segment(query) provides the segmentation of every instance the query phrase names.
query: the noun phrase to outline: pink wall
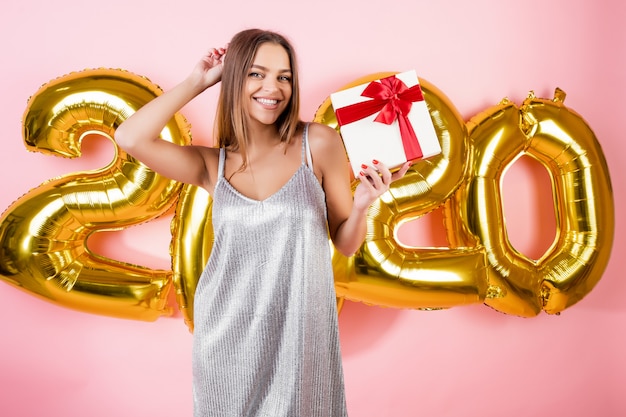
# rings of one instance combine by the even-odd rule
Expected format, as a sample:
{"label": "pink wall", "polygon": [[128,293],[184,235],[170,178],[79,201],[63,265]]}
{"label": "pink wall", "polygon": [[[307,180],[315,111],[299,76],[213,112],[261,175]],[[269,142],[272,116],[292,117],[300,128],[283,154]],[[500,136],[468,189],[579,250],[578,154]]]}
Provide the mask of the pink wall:
{"label": "pink wall", "polygon": [[[98,168],[112,158],[112,146],[103,140],[87,141],[80,160],[64,160],[26,152],[21,140],[21,119],[28,99],[42,84],[73,71],[98,67],[120,68],[144,75],[167,90],[185,76],[200,55],[210,46],[224,44],[236,30],[255,25],[285,32],[297,45],[302,71],[303,117],[310,118],[331,92],[361,76],[377,72],[416,69],[420,75],[445,92],[466,120],[507,96],[519,104],[532,89],[539,97],[551,98],[556,86],[567,92],[566,105],[581,114],[595,131],[609,164],[615,201],[616,223],[613,255],[599,285],[580,302],[557,316],[542,314],[529,320],[500,313],[480,304],[432,312],[387,309],[346,302],[340,320],[349,409],[355,417],[416,416],[617,416],[626,413],[625,305],[623,272],[626,267],[623,211],[626,199],[624,170],[623,97],[626,87],[626,7],[619,0],[569,0],[510,2],[490,0],[434,2],[403,0],[367,7],[363,1],[319,1],[305,4],[281,1],[245,2],[111,0],[104,2],[26,0],[4,4],[0,18],[1,85],[0,123],[5,126],[0,154],[0,211],[46,179],[80,170]],[[190,335],[179,315],[148,323],[80,313],[48,303],[0,282],[0,416],[183,416],[191,414],[190,377]],[[548,243],[537,226],[551,205],[535,201],[545,186],[523,162],[507,176],[505,194],[511,239],[524,254],[541,254]],[[105,255],[154,268],[169,268],[169,216],[139,227],[98,239],[98,250]],[[207,93],[182,111],[193,126],[194,140],[204,143],[211,130],[213,97]],[[441,219],[432,214],[403,231],[403,239],[421,245],[441,243]]]}

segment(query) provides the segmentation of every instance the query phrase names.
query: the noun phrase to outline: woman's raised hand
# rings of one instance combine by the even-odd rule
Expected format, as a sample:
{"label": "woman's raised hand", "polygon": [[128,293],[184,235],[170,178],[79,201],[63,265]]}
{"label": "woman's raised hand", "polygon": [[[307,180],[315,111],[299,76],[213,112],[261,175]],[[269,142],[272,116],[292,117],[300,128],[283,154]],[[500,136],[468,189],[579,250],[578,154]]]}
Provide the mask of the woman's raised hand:
{"label": "woman's raised hand", "polygon": [[191,76],[194,80],[203,89],[209,88],[220,81],[222,72],[224,59],[227,51],[227,47],[220,48],[213,48],[208,51],[196,65],[193,70]]}

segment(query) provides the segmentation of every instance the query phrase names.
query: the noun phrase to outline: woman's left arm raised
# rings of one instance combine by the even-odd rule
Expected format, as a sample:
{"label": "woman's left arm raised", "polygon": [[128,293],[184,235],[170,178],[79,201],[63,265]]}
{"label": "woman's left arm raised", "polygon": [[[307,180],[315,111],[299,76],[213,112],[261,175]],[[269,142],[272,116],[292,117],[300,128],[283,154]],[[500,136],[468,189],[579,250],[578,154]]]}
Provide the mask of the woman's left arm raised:
{"label": "woman's left arm raised", "polygon": [[358,177],[360,181],[353,194],[351,187],[351,168],[346,155],[341,138],[335,130],[327,126],[315,123],[310,126],[309,135],[310,145],[316,174],[320,177],[326,197],[327,213],[330,237],[337,250],[347,256],[352,256],[359,248],[363,242],[366,232],[366,217],[369,206],[379,197],[387,191],[392,182],[404,176],[411,164],[407,162],[393,175],[384,164],[373,160],[362,166],[362,170]]}

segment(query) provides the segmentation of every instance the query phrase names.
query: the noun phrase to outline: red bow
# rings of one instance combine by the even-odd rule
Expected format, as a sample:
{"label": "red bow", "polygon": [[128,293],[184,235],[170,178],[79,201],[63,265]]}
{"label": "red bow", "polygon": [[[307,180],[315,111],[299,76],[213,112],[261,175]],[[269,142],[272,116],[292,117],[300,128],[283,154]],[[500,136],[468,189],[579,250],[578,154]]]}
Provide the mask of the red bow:
{"label": "red bow", "polygon": [[407,161],[421,158],[423,154],[418,142],[416,134],[408,118],[412,106],[412,102],[423,101],[424,99],[419,83],[410,88],[394,75],[392,76],[380,79],[380,82],[373,81],[366,87],[360,96],[372,98],[372,100],[353,104],[336,110],[336,116],[340,125],[345,125],[362,119],[380,111],[375,121],[389,125],[397,119],[399,124],[400,132]]}

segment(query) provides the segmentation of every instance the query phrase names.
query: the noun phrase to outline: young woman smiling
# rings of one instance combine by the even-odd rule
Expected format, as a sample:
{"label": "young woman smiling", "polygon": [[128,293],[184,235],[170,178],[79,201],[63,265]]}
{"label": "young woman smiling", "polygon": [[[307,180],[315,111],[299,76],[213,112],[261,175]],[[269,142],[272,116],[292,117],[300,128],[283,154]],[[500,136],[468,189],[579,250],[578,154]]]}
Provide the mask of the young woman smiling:
{"label": "young woman smiling", "polygon": [[[377,160],[364,165],[354,194],[351,188],[350,169],[340,136],[328,126],[300,121],[298,73],[294,49],[283,35],[253,28],[236,34],[227,47],[211,49],[180,84],[141,108],[117,129],[116,140],[122,148],[155,171],[175,180],[205,188],[213,198],[212,216],[214,235],[212,253],[198,284],[194,298],[193,373],[194,415],[199,416],[345,417],[346,413],[335,294],[328,236],[338,250],[349,256],[363,243],[367,208],[388,189],[392,181],[405,175],[409,163],[393,174]],[[173,115],[197,95],[222,81],[216,117],[216,147],[175,145],[159,138],[160,132]]]}

